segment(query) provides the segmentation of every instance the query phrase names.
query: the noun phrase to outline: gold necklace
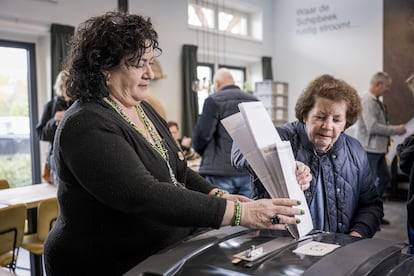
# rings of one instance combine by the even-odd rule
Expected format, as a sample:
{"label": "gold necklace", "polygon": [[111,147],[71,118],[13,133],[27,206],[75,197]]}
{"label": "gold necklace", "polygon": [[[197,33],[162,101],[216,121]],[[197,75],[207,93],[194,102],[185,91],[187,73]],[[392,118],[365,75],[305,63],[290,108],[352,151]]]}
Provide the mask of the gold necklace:
{"label": "gold necklace", "polygon": [[152,124],[149,120],[144,111],[140,105],[136,105],[136,110],[139,116],[154,143],[152,143],[153,146],[156,150],[164,159],[164,160],[168,161],[168,152],[166,148],[165,148],[163,144],[160,136],[156,130],[154,128]]}

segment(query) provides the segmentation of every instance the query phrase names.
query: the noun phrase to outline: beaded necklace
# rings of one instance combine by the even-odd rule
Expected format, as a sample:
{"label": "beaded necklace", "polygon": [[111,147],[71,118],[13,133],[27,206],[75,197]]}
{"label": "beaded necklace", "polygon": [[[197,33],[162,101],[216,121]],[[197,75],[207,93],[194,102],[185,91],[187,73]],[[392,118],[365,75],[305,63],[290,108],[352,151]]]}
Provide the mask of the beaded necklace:
{"label": "beaded necklace", "polygon": [[[104,97],[104,101],[110,105],[119,115],[131,125],[134,129],[140,133],[156,152],[160,154],[161,156],[166,162],[172,182],[175,186],[179,186],[180,187],[185,188],[184,184],[179,182],[176,178],[169,162],[169,158],[168,151],[164,145],[160,136],[155,130],[151,122],[150,122],[141,106],[139,104],[135,106],[136,111],[139,117],[145,128],[145,130],[138,128],[136,124],[130,120],[128,116],[124,112],[122,108],[114,101],[109,97]],[[148,132],[151,139],[148,138],[146,134]]]}

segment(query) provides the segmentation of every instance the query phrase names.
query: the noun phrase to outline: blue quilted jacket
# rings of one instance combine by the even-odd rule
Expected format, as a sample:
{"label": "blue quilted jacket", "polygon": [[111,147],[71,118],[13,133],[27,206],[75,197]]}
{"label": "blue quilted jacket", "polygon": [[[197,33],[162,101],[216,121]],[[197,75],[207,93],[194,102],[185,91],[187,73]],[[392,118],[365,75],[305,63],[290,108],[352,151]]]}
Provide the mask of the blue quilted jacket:
{"label": "blue quilted jacket", "polygon": [[[311,170],[313,178],[309,189],[304,192],[309,205],[314,198],[318,175],[322,173],[327,206],[329,230],[331,232],[348,233],[352,231],[356,231],[364,237],[372,237],[378,229],[380,221],[383,216],[383,204],[379,197],[373,184],[369,165],[366,154],[361,145],[357,140],[344,133],[342,133],[334,145],[328,153],[321,155],[316,154],[313,145],[308,139],[304,124],[298,121],[294,121],[277,128],[282,140],[289,140],[291,144],[296,160],[300,161],[309,166]],[[234,146],[232,158],[233,165],[240,169],[248,166],[245,160]],[[261,183],[257,180],[255,183],[257,197],[269,197]]]}

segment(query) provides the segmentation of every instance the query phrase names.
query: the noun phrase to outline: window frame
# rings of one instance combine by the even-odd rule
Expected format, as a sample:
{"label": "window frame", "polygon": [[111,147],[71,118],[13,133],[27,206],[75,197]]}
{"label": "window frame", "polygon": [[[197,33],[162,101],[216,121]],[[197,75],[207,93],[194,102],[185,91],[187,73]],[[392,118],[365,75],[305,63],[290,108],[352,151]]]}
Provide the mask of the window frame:
{"label": "window frame", "polygon": [[25,49],[27,52],[27,63],[28,67],[27,68],[28,94],[30,126],[30,140],[32,183],[41,183],[40,151],[40,147],[39,140],[36,134],[36,127],[38,115],[38,101],[37,82],[36,75],[37,77],[36,64],[36,47],[34,43],[16,41],[0,39],[0,46],[5,47]]}
{"label": "window frame", "polygon": [[[198,75],[198,67],[201,66],[209,67],[211,70],[211,85],[212,85],[211,89],[214,89],[213,85],[214,85],[213,81],[213,77],[215,73],[215,68],[222,68],[226,68],[230,70],[238,70],[242,72],[243,76],[243,84],[241,85],[238,83],[235,84],[238,86],[244,91],[244,85],[247,80],[246,79],[246,67],[228,65],[222,64],[218,64],[217,67],[215,66],[217,65],[213,63],[203,62],[197,62],[197,77]],[[197,99],[199,110],[199,115],[202,114],[203,104],[204,106],[204,101],[207,97],[211,95],[211,90],[210,93],[202,99],[200,99],[200,93],[197,93]]]}
{"label": "window frame", "polygon": [[[263,40],[263,36],[262,32],[263,28],[263,21],[262,16],[263,12],[256,6],[243,7],[243,5],[235,3],[230,4],[228,3],[218,4],[212,1],[207,0],[205,1],[189,0],[187,6],[187,26],[193,29],[200,30],[208,32],[215,32],[223,34],[227,36],[250,40],[261,41]],[[225,30],[220,30],[220,19],[219,12],[229,13],[236,17],[242,18],[246,20],[245,34],[235,33]],[[203,7],[212,10],[214,14],[214,26],[203,25],[202,20],[200,20],[201,26],[197,25],[190,24],[190,6],[197,6],[203,8]],[[254,26],[258,26],[256,25],[260,25],[259,30],[254,30]]]}

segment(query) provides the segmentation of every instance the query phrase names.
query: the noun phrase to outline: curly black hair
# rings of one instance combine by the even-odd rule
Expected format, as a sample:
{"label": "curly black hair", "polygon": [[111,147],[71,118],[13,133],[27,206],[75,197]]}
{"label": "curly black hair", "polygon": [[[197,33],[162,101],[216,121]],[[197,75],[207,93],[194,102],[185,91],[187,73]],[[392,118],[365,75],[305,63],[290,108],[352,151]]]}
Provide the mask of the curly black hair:
{"label": "curly black hair", "polygon": [[343,80],[337,79],[332,76],[326,74],[318,77],[311,81],[299,97],[296,104],[295,109],[296,118],[303,123],[309,112],[314,106],[317,97],[324,98],[337,102],[343,101],[347,104],[346,119],[346,124],[345,129],[349,127],[355,123],[362,110],[362,106],[360,101],[360,97],[355,89]]}
{"label": "curly black hair", "polygon": [[159,47],[157,33],[154,29],[150,19],[137,15],[114,11],[105,13],[104,15],[93,17],[80,24],[71,42],[68,56],[65,62],[65,68],[69,73],[69,78],[67,84],[67,94],[74,100],[79,99],[83,101],[98,100],[109,95],[102,70],[109,70],[119,65],[124,58],[126,66],[136,66],[147,49],[151,46],[154,51],[155,55],[160,55],[162,51]]}

